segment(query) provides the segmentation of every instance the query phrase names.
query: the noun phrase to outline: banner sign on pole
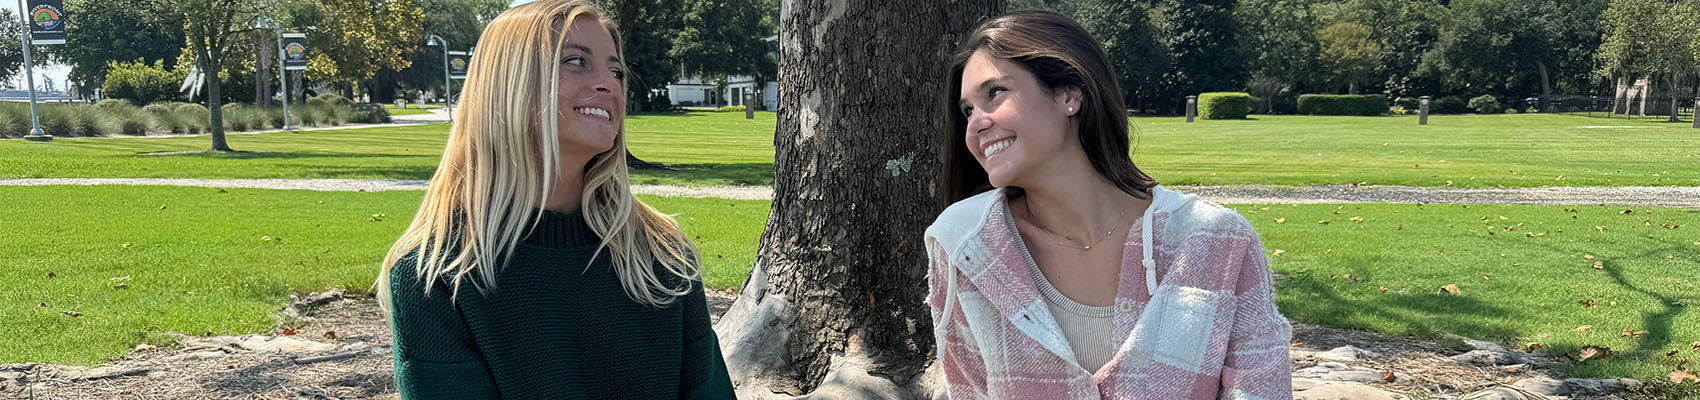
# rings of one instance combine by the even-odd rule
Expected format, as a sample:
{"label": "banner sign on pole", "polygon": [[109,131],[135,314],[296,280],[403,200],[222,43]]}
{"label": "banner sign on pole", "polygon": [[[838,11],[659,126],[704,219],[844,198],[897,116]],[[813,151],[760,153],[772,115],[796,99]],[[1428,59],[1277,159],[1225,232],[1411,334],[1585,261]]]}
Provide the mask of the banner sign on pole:
{"label": "banner sign on pole", "polygon": [[450,74],[452,79],[466,79],[470,61],[470,54],[466,52],[452,51],[448,53],[449,58],[448,65],[449,63]]}
{"label": "banner sign on pole", "polygon": [[306,38],[305,34],[297,33],[287,33],[282,34],[284,58],[284,69],[290,71],[299,71],[307,69],[307,57]]}
{"label": "banner sign on pole", "polygon": [[61,0],[28,0],[25,14],[28,18],[32,44],[39,45],[61,45],[66,43],[65,19],[66,17]]}

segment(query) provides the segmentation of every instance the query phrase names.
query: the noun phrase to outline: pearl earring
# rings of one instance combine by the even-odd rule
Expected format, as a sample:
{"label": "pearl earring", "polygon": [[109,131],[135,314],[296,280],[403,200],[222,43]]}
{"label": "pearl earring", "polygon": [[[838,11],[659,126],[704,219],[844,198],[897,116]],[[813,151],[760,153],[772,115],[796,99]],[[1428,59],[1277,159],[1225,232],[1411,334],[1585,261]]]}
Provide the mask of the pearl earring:
{"label": "pearl earring", "polygon": [[1074,111],[1074,106],[1073,108],[1072,106],[1068,108],[1068,112],[1072,114]]}

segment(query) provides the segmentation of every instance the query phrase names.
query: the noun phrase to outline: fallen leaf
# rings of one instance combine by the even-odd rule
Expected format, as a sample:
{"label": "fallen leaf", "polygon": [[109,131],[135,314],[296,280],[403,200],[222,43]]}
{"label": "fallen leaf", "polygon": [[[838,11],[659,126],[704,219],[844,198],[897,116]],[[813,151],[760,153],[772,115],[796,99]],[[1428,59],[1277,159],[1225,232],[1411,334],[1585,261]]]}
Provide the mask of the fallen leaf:
{"label": "fallen leaf", "polygon": [[110,281],[126,281],[131,279],[129,275],[125,276],[109,278]]}
{"label": "fallen leaf", "polygon": [[1320,221],[1319,220],[1318,224],[1326,225],[1330,223],[1330,221],[1324,220]]}
{"label": "fallen leaf", "polygon": [[1579,357],[1579,361],[1584,361],[1593,358],[1604,358],[1612,356],[1614,354],[1612,350],[1607,347],[1589,345],[1580,350]]}
{"label": "fallen leaf", "polygon": [[272,237],[268,236],[261,236],[263,237],[259,240],[265,241],[269,241],[273,240]]}
{"label": "fallen leaf", "polygon": [[1669,377],[1673,383],[1681,383],[1685,380],[1693,381],[1700,384],[1700,374],[1698,374],[1694,371],[1686,370],[1678,370],[1670,373]]}
{"label": "fallen leaf", "polygon": [[114,289],[119,290],[125,290],[129,288],[127,284],[121,283],[119,284],[114,286]]}
{"label": "fallen leaf", "polygon": [[1284,218],[1279,218],[1274,221],[1278,224],[1281,224],[1285,222],[1286,219]]}
{"label": "fallen leaf", "polygon": [[278,332],[284,335],[295,335],[298,333],[295,329],[291,328],[285,328]]}
{"label": "fallen leaf", "polygon": [[1349,220],[1356,222],[1363,222],[1363,218],[1359,217],[1353,217]]}
{"label": "fallen leaf", "polygon": [[1461,289],[1457,285],[1453,284],[1449,284],[1441,287],[1441,292],[1451,294],[1461,294]]}
{"label": "fallen leaf", "polygon": [[1606,228],[1602,226],[1596,226],[1596,228],[1598,231],[1602,231],[1602,232],[1606,230]]}
{"label": "fallen leaf", "polygon": [[43,307],[43,308],[47,307],[47,303],[43,302],[42,302],[38,304],[39,307]]}
{"label": "fallen leaf", "polygon": [[1591,300],[1580,300],[1579,299],[1578,304],[1586,308],[1591,308],[1595,306],[1596,305],[1595,301]]}
{"label": "fallen leaf", "polygon": [[166,205],[161,205],[159,209],[161,210],[165,210],[166,209]]}
{"label": "fallen leaf", "polygon": [[218,189],[220,190],[216,193],[222,193],[220,194],[227,193],[228,193],[228,191],[224,189]]}
{"label": "fallen leaf", "polygon": [[1534,352],[1545,348],[1545,346],[1540,343],[1531,342],[1526,344],[1525,348],[1525,352]]}
{"label": "fallen leaf", "polygon": [[1603,261],[1595,261],[1593,265],[1593,268],[1598,269],[1603,269]]}
{"label": "fallen leaf", "polygon": [[1622,332],[1622,337],[1626,337],[1639,338],[1646,335],[1649,332],[1645,331],[1635,331],[1631,326],[1626,326]]}
{"label": "fallen leaf", "polygon": [[1583,258],[1591,260],[1595,259],[1595,256],[1594,256],[1590,254],[1585,254]]}
{"label": "fallen leaf", "polygon": [[1677,229],[1681,226],[1677,225],[1661,224],[1662,227],[1669,229]]}
{"label": "fallen leaf", "polygon": [[1508,220],[1510,219],[1504,216],[1499,216],[1498,219],[1503,220]]}
{"label": "fallen leaf", "polygon": [[1384,382],[1389,383],[1394,383],[1397,379],[1396,375],[1391,371],[1385,371],[1382,373],[1383,377],[1382,378]]}
{"label": "fallen leaf", "polygon": [[1563,175],[1559,175],[1555,180],[1563,180],[1564,178],[1564,176]]}
{"label": "fallen leaf", "polygon": [[337,338],[337,334],[333,331],[326,331],[323,336],[327,339],[335,339]]}
{"label": "fallen leaf", "polygon": [[[1378,289],[1382,292],[1386,292],[1387,290],[1388,289],[1384,286],[1382,286]],[[1700,342],[1697,342],[1697,350],[1700,350]]]}
{"label": "fallen leaf", "polygon": [[1621,212],[1620,213],[1620,214],[1629,215],[1634,213],[1632,209],[1627,209]]}
{"label": "fallen leaf", "polygon": [[1700,341],[1695,341],[1692,345],[1693,350],[1699,352],[1700,352]]}
{"label": "fallen leaf", "polygon": [[64,314],[66,315],[74,318],[79,317],[82,315],[80,312],[72,311],[65,311]]}
{"label": "fallen leaf", "polygon": [[1490,280],[1490,275],[1484,274],[1483,277],[1484,280]]}
{"label": "fallen leaf", "polygon": [[1284,253],[1285,251],[1281,249],[1275,249],[1271,255],[1271,257],[1278,256]]}
{"label": "fallen leaf", "polygon": [[1581,332],[1587,331],[1587,330],[1591,328],[1591,325],[1583,325],[1574,329],[1574,331]]}
{"label": "fallen leaf", "polygon": [[129,242],[125,242],[127,243],[120,244],[121,248],[128,248],[132,246],[133,244]]}
{"label": "fallen leaf", "polygon": [[52,272],[49,272],[47,275],[48,278],[56,278],[56,274]]}
{"label": "fallen leaf", "polygon": [[1676,357],[1679,353],[1680,355],[1680,350],[1673,350],[1671,351],[1666,353],[1666,357]]}

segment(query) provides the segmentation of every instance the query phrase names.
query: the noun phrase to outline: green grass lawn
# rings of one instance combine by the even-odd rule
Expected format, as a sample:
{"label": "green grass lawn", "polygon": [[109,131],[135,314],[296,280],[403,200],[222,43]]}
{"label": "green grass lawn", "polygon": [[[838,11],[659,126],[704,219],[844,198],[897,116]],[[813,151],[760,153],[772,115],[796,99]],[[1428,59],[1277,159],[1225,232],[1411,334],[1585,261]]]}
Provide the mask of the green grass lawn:
{"label": "green grass lawn", "polygon": [[[0,187],[0,248],[6,249],[0,260],[0,338],[0,364],[31,361],[94,365],[123,354],[138,343],[171,344],[170,332],[193,334],[266,333],[273,325],[272,313],[288,303],[288,294],[336,287],[356,293],[368,292],[385,251],[413,215],[422,192],[345,193],[294,191],[156,187],[103,186],[99,187]],[[677,217],[699,246],[707,287],[718,289],[736,288],[747,274],[768,209],[766,202],[707,199],[644,197],[650,204]]]}
{"label": "green grass lawn", "polygon": [[[1447,332],[1521,348],[1539,342],[1550,353],[1576,355],[1584,345],[1606,346],[1622,354],[1609,359],[1560,363],[1559,371],[1582,377],[1631,377],[1662,380],[1676,365],[1665,353],[1675,349],[1692,358],[1692,343],[1700,340],[1700,283],[1700,211],[1655,208],[1462,205],[1363,204],[1359,205],[1269,205],[1236,207],[1260,232],[1275,268],[1285,278],[1277,283],[1277,301],[1282,312],[1297,322],[1429,337]],[[1638,338],[1622,336],[1625,326],[1646,334]],[[1459,294],[1440,294],[1444,285],[1457,285]]]}
{"label": "green grass lawn", "polygon": [[[1512,114],[1432,116],[1430,126],[1417,126],[1415,117],[1333,117],[1257,116],[1245,121],[1202,120],[1189,125],[1179,118],[1135,118],[1135,161],[1165,184],[1268,184],[1285,185],[1366,183],[1388,185],[1482,187],[1700,185],[1700,130],[1681,124],[1563,115]],[[364,178],[427,179],[435,168],[447,130],[446,124],[330,131],[229,136],[232,147],[254,153],[147,156],[143,153],[203,150],[209,145],[207,137],[58,139],[47,144],[0,139],[0,177]],[[633,182],[699,185],[771,184],[775,113],[758,113],[755,120],[744,120],[742,113],[676,113],[628,117],[631,152],[642,159],[671,166],[671,171],[633,171]]]}
{"label": "green grass lawn", "polygon": [[[46,143],[0,140],[0,178],[77,177],[294,178],[429,179],[440,158],[448,129],[446,124],[226,136],[231,146],[246,153],[203,153],[152,155],[148,153],[191,152],[208,148],[208,137],[59,139]],[[773,113],[758,113],[755,120],[744,120],[741,113],[693,113],[635,116],[628,118],[630,129],[629,149],[641,158],[673,167],[668,171],[632,171],[632,182],[703,185],[771,184]]]}
{"label": "green grass lawn", "polygon": [[1700,131],[1690,125],[1564,115],[1508,114],[1431,116],[1428,126],[1419,126],[1416,116],[1378,117],[1252,116],[1252,121],[1204,120],[1189,125],[1181,118],[1135,118],[1135,162],[1166,184],[1237,184],[1254,183],[1287,185],[1368,183],[1382,185],[1439,186],[1478,187],[1603,186],[1700,186]]}
{"label": "green grass lawn", "polygon": [[398,109],[392,104],[384,104],[384,109],[392,115],[412,115],[429,114],[431,110],[437,110],[443,108],[439,105],[427,105],[425,109],[420,109],[418,105],[410,102],[407,109]]}

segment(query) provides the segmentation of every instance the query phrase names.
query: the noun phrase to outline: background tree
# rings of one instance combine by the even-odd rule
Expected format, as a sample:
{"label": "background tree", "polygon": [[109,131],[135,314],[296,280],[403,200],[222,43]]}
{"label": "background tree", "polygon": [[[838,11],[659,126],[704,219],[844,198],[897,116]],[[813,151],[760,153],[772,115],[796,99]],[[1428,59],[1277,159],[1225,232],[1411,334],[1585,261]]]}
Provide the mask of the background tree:
{"label": "background tree", "polygon": [[1148,19],[1150,8],[1149,2],[1114,0],[1084,0],[1073,3],[1074,17],[1101,43],[1108,55],[1122,87],[1124,102],[1134,110],[1145,110],[1159,98],[1164,75],[1169,69],[1171,61],[1168,52],[1156,40]]}
{"label": "background tree", "polygon": [[[23,61],[21,40],[0,40],[0,81],[9,81],[22,72]],[[0,9],[0,34],[7,38],[21,38],[24,30],[20,17],[8,9]]]}
{"label": "background tree", "polygon": [[[129,62],[140,58],[149,64],[162,60],[166,68],[173,69],[185,42],[183,21],[175,14],[159,13],[148,7],[148,0],[66,0],[63,5],[76,22],[67,25],[67,44],[63,46],[43,46],[35,48],[41,52],[32,55],[48,54],[53,59],[70,67],[68,80],[77,84],[81,95],[92,95],[94,89],[101,87],[110,62]],[[7,21],[16,21],[15,14]],[[17,44],[6,44],[14,49]]]}
{"label": "background tree", "polygon": [[741,398],[769,398],[776,392],[799,394],[810,392],[836,398],[929,398],[917,377],[929,364],[933,350],[930,315],[924,300],[927,256],[921,234],[940,210],[935,196],[945,123],[939,116],[947,98],[945,68],[951,50],[974,24],[999,12],[998,0],[961,0],[953,2],[887,2],[872,0],[785,0],[780,39],[779,109],[775,140],[774,199],[755,265],[736,302],[715,327]]}
{"label": "background tree", "polygon": [[[767,25],[775,20],[764,17],[771,11],[764,6],[775,3],[764,0],[686,0],[684,6],[686,11],[671,54],[680,64],[684,73],[711,81],[736,75],[757,77],[756,87],[758,92],[765,83],[759,79],[776,75],[777,64],[769,55],[766,38],[773,35],[776,27]],[[716,87],[717,103],[727,95],[724,87]]]}
{"label": "background tree", "polygon": [[[1315,88],[1318,82],[1315,73],[1321,70],[1320,46],[1315,33],[1320,27],[1312,8],[1316,0],[1242,0],[1235,9],[1235,15],[1239,22],[1241,47],[1245,53],[1251,78],[1247,85],[1251,93],[1265,101],[1264,112],[1272,112],[1277,97],[1281,97],[1284,104],[1296,103],[1296,93]],[[1375,54],[1378,62],[1381,54]],[[1288,109],[1283,112],[1295,112]]]}
{"label": "background tree", "polygon": [[1349,22],[1337,22],[1318,31],[1316,35],[1320,46],[1321,61],[1328,69],[1331,82],[1345,85],[1349,94],[1357,94],[1357,84],[1373,71],[1374,66],[1382,51],[1381,46],[1372,39],[1370,29],[1362,25]]}
{"label": "background tree", "polygon": [[254,28],[258,16],[266,13],[267,6],[276,4],[261,0],[148,0],[149,10],[183,21],[182,29],[190,51],[202,73],[210,117],[208,125],[212,138],[212,151],[233,151],[226,142],[223,127],[222,107],[223,97],[219,73],[223,68],[227,49]]}
{"label": "background tree", "polygon": [[1156,99],[1159,109],[1177,113],[1183,105],[1185,96],[1208,91],[1237,91],[1243,89],[1248,78],[1245,60],[1239,48],[1237,22],[1233,16],[1235,0],[1158,0],[1150,15],[1158,42],[1164,46],[1172,61],[1170,68],[1164,77],[1162,94]]}
{"label": "background tree", "polygon": [[1324,2],[1312,6],[1320,23],[1350,22],[1369,27],[1373,38],[1382,48],[1381,58],[1364,89],[1371,91],[1385,92],[1395,97],[1409,97],[1440,94],[1442,87],[1437,77],[1418,73],[1423,57],[1433,46],[1438,36],[1438,26],[1446,15],[1443,3],[1436,0],[1347,0],[1343,2]]}
{"label": "background tree", "polygon": [[[318,13],[306,13],[297,23],[302,24],[307,34],[310,50],[313,54],[308,61],[307,78],[317,81],[345,84],[354,87],[351,98],[359,98],[359,84],[373,78],[377,71],[386,68],[396,70],[408,68],[411,61],[403,55],[424,43],[422,32],[423,11],[414,5],[414,0],[311,0]],[[393,83],[381,92],[393,100]]]}
{"label": "background tree", "polygon": [[[1440,37],[1424,63],[1424,68],[1434,69],[1450,87],[1476,94],[1494,94],[1512,104],[1517,104],[1518,94],[1533,92],[1537,87],[1543,99],[1550,99],[1552,94],[1552,77],[1565,56],[1564,14],[1556,0],[1458,0],[1451,4],[1449,17],[1440,27]],[[1549,108],[1544,103],[1538,108]]]}
{"label": "background tree", "polygon": [[[409,47],[404,56],[409,62],[406,68],[397,69],[383,68],[374,77],[374,89],[388,85],[409,91],[398,96],[413,100],[416,91],[430,91],[435,94],[442,94],[444,72],[442,47],[423,46],[426,35],[436,35],[444,38],[455,48],[465,50],[475,46],[485,26],[498,15],[507,9],[508,2],[504,0],[414,0],[424,15],[421,24],[421,38],[418,43]],[[394,98],[385,97],[381,90],[375,90],[374,101],[391,102]]]}
{"label": "background tree", "polygon": [[678,36],[685,12],[684,3],[678,1],[658,0],[599,0],[600,6],[612,14],[618,25],[623,42],[628,73],[627,109],[633,112],[672,109],[671,101],[666,94],[666,86],[677,81],[679,74],[679,63],[672,58],[674,38]]}

